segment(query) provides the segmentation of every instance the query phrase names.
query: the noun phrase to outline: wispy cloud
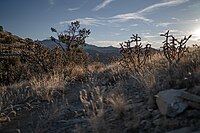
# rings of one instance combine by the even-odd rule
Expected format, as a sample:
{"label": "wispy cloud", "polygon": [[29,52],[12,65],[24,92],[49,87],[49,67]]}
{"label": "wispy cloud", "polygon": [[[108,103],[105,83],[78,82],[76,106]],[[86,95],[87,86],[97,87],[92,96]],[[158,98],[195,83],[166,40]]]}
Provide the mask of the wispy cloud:
{"label": "wispy cloud", "polygon": [[190,0],[172,0],[170,1],[162,2],[154,4],[138,11],[136,12],[121,14],[119,14],[115,16],[111,17],[113,19],[110,21],[114,22],[118,21],[120,22],[124,22],[130,20],[142,20],[148,22],[153,22],[153,20],[148,18],[144,17],[145,13],[151,12],[157,9],[162,8],[170,7],[175,6],[188,2]]}
{"label": "wispy cloud", "polygon": [[127,31],[125,32],[130,31],[130,27],[126,28],[128,27],[124,28],[120,28],[120,31]]}
{"label": "wispy cloud", "polygon": [[144,35],[144,38],[160,38],[160,36],[150,35]]}
{"label": "wispy cloud", "polygon": [[104,25],[104,21],[102,20],[97,19],[93,18],[81,18],[73,20],[61,21],[60,24],[68,24],[74,21],[78,21],[81,22],[82,25],[94,25],[92,26]]}
{"label": "wispy cloud", "polygon": [[171,19],[176,21],[179,22],[181,20],[175,17],[172,17]]}
{"label": "wispy cloud", "polygon": [[174,23],[164,22],[166,23],[160,23],[156,24],[156,27],[167,27],[172,24]]}
{"label": "wispy cloud", "polygon": [[138,24],[131,24],[132,27],[134,27],[138,26]]}
{"label": "wispy cloud", "polygon": [[80,7],[76,7],[78,8],[69,8],[66,10],[71,11],[75,11],[80,9]]}
{"label": "wispy cloud", "polygon": [[111,36],[113,36],[113,37],[121,35],[120,33],[115,32],[111,32]]}
{"label": "wispy cloud", "polygon": [[144,13],[145,13],[153,11],[157,9],[165,7],[165,8],[168,7],[176,6],[187,2],[190,0],[168,0],[168,1],[155,4],[154,4],[139,11],[136,13],[141,13],[139,14]]}
{"label": "wispy cloud", "polygon": [[[179,39],[184,37],[185,36],[192,34],[191,33],[191,31],[184,31],[180,29],[169,29],[171,35],[173,35],[177,38]],[[167,31],[165,30],[160,33],[159,34],[159,35],[164,33]]]}
{"label": "wispy cloud", "polygon": [[115,0],[103,0],[103,2],[96,6],[96,7],[92,10],[97,11],[105,7],[109,4]]}
{"label": "wispy cloud", "polygon": [[55,0],[49,0],[49,4],[53,6],[55,4]]}
{"label": "wispy cloud", "polygon": [[[160,9],[158,8],[163,8],[175,6],[188,2],[190,0],[164,0],[164,3],[163,1],[158,3],[154,4],[142,9],[135,12],[129,13],[120,14],[107,18],[95,19],[97,18],[92,18],[86,17],[88,18],[83,18],[75,19],[81,22],[81,24],[86,25],[95,25],[93,26],[104,25],[110,23],[119,23],[128,21],[133,20],[142,20],[142,21],[150,23],[154,21],[153,20],[149,18],[145,17],[146,13],[152,12],[152,11]],[[103,2],[93,9],[93,10],[97,11],[103,8],[115,0],[104,0]],[[172,23],[160,23],[156,25],[158,26],[167,27],[167,26],[171,24]],[[68,21],[64,21],[60,22],[60,24],[69,23],[75,20],[72,20]],[[74,9],[73,8],[69,10],[73,11],[72,10],[76,10],[76,8]],[[137,23],[136,25],[133,26],[137,26]]]}
{"label": "wispy cloud", "polygon": [[148,22],[152,22],[152,20],[144,17],[144,16],[141,15],[137,13],[127,13],[125,14],[121,14],[111,17],[110,23],[111,22],[125,22],[131,20],[142,20]]}
{"label": "wispy cloud", "polygon": [[190,19],[178,19],[172,18],[171,19],[176,21],[172,23],[174,24],[198,24],[200,22],[200,18]]}
{"label": "wispy cloud", "polygon": [[66,9],[69,11],[75,11],[80,9],[87,4],[89,0],[85,0],[85,2],[84,0],[82,4],[79,4],[79,6],[71,8]]}

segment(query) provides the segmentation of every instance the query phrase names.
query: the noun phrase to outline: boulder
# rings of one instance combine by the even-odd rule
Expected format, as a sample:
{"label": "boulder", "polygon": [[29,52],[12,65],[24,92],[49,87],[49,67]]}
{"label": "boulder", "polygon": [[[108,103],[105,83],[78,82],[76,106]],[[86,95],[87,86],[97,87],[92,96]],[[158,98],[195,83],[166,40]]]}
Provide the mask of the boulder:
{"label": "boulder", "polygon": [[181,96],[184,91],[185,90],[181,90],[169,89],[170,90],[166,90],[159,92],[156,96],[156,102],[158,107],[161,114],[167,116],[171,117],[175,117],[177,115],[181,113],[188,107],[188,103],[181,98]]}

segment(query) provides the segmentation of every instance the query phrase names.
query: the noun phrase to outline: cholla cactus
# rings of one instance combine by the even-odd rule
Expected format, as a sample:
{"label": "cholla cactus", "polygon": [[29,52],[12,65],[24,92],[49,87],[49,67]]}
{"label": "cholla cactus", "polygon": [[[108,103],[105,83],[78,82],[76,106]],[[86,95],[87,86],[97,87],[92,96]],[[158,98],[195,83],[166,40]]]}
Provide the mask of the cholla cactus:
{"label": "cholla cactus", "polygon": [[[122,54],[122,58],[120,62],[120,63],[123,67],[127,67],[130,68],[132,64],[134,68],[140,68],[145,64],[148,59],[150,59],[151,53],[151,44],[147,44],[144,49],[143,46],[141,42],[141,37],[139,37],[137,33],[136,35],[133,34],[131,38],[131,40],[126,41],[128,42],[120,43],[121,48],[120,49],[120,53]],[[132,47],[131,48],[131,43],[135,43],[136,44]]]}
{"label": "cholla cactus", "polygon": [[80,96],[80,101],[81,101],[85,108],[85,110],[88,116],[91,117],[99,115],[102,113],[103,113],[104,105],[103,96],[104,92],[102,89],[101,91],[99,87],[95,87],[92,91],[89,92],[84,89],[83,88],[80,92],[79,98]]}
{"label": "cholla cactus", "polygon": [[165,33],[160,35],[160,36],[164,36],[165,37],[165,41],[163,41],[163,46],[160,48],[163,48],[164,55],[170,64],[174,63],[178,63],[183,56],[184,56],[185,52],[188,52],[188,48],[186,46],[187,41],[189,40],[192,35],[191,35],[187,37],[186,36],[182,39],[180,41],[173,36],[174,35],[169,35],[169,30]]}

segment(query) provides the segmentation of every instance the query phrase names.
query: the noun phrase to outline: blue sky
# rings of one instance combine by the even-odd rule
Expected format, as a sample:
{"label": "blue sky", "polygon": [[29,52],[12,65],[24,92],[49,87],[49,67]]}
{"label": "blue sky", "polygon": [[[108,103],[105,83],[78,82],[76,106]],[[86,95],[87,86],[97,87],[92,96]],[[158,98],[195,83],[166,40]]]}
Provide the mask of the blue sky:
{"label": "blue sky", "polygon": [[80,21],[81,26],[91,30],[91,36],[85,41],[88,43],[100,46],[119,46],[119,43],[128,40],[132,34],[136,33],[140,35],[144,44],[147,42],[152,43],[152,47],[160,47],[161,43],[164,38],[160,37],[159,35],[167,30],[170,30],[172,34],[179,38],[185,35],[194,34],[189,42],[190,43],[200,43],[200,0],[1,0],[0,17],[0,24],[8,31],[23,38],[29,38],[41,40],[46,39],[53,35],[49,28],[53,27],[60,31],[64,31],[69,23],[76,20]]}

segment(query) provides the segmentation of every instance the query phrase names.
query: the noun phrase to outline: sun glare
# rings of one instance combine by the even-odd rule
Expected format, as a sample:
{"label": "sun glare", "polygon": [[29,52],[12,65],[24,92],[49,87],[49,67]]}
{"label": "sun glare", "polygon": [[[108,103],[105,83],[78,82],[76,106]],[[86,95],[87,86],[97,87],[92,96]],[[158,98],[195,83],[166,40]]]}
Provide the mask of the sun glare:
{"label": "sun glare", "polygon": [[198,28],[195,30],[194,30],[193,34],[198,37],[200,38],[200,27]]}

